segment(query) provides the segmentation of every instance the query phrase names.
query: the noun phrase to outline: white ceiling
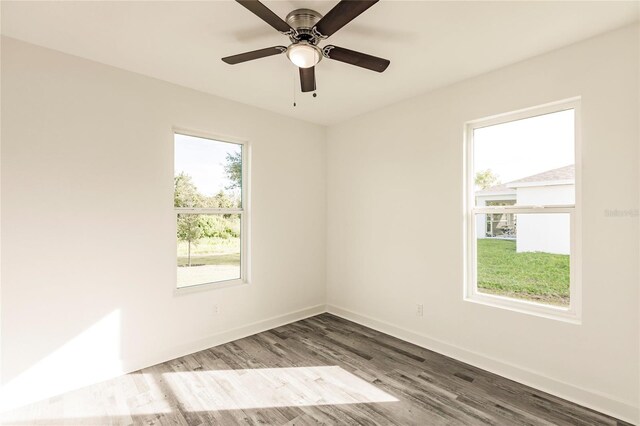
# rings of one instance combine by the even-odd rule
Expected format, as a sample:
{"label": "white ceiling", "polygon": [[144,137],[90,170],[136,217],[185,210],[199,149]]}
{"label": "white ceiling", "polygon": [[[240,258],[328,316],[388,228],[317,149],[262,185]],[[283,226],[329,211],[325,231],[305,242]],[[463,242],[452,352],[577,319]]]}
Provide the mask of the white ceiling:
{"label": "white ceiling", "polygon": [[[381,1],[327,40],[332,44],[390,59],[392,65],[382,74],[324,59],[316,68],[318,98],[300,93],[296,69],[283,54],[233,66],[222,63],[220,57],[276,45],[287,45],[288,40],[234,1],[55,2],[2,1],[2,34],[237,101],[321,124],[332,124],[417,94],[504,66],[633,22],[638,20],[638,2],[547,2],[543,1],[477,2]],[[312,8],[325,15],[337,1],[286,0],[263,2],[283,19],[290,10],[302,7]],[[294,86],[297,92],[297,108],[292,106]]]}

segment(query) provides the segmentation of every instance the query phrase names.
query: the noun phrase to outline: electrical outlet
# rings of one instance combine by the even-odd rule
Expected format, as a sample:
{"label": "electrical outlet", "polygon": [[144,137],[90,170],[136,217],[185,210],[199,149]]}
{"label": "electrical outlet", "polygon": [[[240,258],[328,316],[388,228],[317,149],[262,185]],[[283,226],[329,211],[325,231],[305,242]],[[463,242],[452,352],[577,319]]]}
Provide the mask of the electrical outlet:
{"label": "electrical outlet", "polygon": [[212,310],[214,315],[217,315],[219,312],[219,308],[217,304],[215,304],[214,306],[213,304],[213,308]]}
{"label": "electrical outlet", "polygon": [[424,308],[423,304],[417,304],[416,313],[417,316],[422,317],[423,317],[424,312]]}

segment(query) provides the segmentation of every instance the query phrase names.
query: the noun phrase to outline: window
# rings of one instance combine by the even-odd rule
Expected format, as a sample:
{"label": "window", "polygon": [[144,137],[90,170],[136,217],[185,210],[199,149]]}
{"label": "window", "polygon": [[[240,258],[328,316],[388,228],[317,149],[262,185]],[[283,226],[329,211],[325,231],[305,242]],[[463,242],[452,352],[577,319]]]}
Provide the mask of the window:
{"label": "window", "polygon": [[245,280],[246,248],[246,155],[243,144],[221,141],[185,133],[175,132],[174,137],[174,205],[176,216],[177,262],[177,289],[216,283],[228,283],[241,282]]}
{"label": "window", "polygon": [[466,126],[467,183],[466,258],[465,300],[568,320],[577,320],[579,316],[580,292],[577,268],[579,253],[576,199],[579,171],[576,165],[578,142],[579,100],[571,100],[471,122]]}

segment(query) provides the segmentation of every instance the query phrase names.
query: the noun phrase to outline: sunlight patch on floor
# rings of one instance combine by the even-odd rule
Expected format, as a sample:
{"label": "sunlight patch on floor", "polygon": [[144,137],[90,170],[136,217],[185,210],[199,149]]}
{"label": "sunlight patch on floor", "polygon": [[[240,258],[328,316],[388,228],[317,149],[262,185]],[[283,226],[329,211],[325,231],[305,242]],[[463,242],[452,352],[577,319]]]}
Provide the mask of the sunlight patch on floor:
{"label": "sunlight patch on floor", "polygon": [[310,406],[394,402],[398,400],[370,383],[337,366],[316,366],[310,367],[168,372],[142,372],[128,374],[47,400],[5,413],[0,416],[3,422],[40,423],[66,423],[66,419],[73,424],[117,418],[124,423],[138,416],[160,415],[175,412],[179,403],[181,412],[192,412]]}
{"label": "sunlight patch on floor", "polygon": [[315,367],[273,368],[162,373],[163,378],[168,384],[178,400],[184,404],[184,409],[188,411],[205,411],[327,405],[333,405],[399,401],[396,398],[337,366],[313,366]]}
{"label": "sunlight patch on floor", "polygon": [[86,419],[102,419],[116,416],[124,419],[134,416],[154,415],[166,413],[170,413],[174,410],[166,396],[166,392],[161,387],[155,375],[147,373],[141,374],[134,373],[122,376],[64,394],[57,398],[38,402],[19,409],[2,414],[0,424],[5,424],[9,422],[36,422],[45,424],[52,423],[58,424],[63,420]]}

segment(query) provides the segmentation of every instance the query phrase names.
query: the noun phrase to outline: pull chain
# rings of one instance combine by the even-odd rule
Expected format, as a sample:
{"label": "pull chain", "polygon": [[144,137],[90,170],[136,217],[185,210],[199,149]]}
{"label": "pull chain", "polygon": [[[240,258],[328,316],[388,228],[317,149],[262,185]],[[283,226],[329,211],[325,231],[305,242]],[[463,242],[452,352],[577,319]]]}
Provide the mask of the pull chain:
{"label": "pull chain", "polygon": [[293,107],[296,107],[296,75],[295,70],[298,68],[294,67],[293,80]]}

